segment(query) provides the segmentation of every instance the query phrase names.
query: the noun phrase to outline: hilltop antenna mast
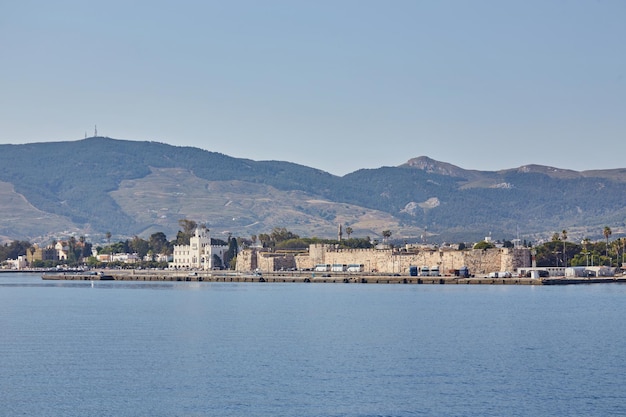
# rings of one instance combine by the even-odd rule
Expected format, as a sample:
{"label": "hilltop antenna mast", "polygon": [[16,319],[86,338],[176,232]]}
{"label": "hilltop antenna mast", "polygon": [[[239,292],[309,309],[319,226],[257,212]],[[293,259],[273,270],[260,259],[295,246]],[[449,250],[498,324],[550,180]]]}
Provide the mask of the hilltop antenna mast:
{"label": "hilltop antenna mast", "polygon": [[98,136],[97,129],[97,125],[94,125],[94,137],[97,137]]}

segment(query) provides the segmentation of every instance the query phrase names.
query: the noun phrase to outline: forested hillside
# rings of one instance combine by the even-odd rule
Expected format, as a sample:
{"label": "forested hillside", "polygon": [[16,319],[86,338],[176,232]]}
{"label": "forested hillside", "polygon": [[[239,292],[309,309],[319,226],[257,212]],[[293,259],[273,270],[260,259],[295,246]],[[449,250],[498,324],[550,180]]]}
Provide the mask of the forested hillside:
{"label": "forested hillside", "polygon": [[[565,228],[572,230],[595,230],[606,224],[619,231],[626,218],[626,170],[580,172],[537,166],[529,166],[496,172],[470,171],[423,157],[414,159],[402,166],[360,170],[340,177],[315,169],[287,162],[242,159],[189,147],[177,147],[155,142],[141,142],[96,137],[78,141],[16,145],[0,145],[0,182],[7,184],[0,188],[4,201],[0,208],[0,236],[19,238],[61,232],[50,228],[71,226],[95,234],[107,232],[130,236],[160,229],[172,233],[181,217],[207,221],[212,229],[242,235],[265,232],[275,227],[287,227],[303,235],[334,236],[339,223],[351,226],[358,234],[378,236],[383,229],[393,229],[395,236],[481,237],[489,233],[508,238],[521,229],[525,233],[547,233]],[[30,222],[10,221],[21,214]]]}

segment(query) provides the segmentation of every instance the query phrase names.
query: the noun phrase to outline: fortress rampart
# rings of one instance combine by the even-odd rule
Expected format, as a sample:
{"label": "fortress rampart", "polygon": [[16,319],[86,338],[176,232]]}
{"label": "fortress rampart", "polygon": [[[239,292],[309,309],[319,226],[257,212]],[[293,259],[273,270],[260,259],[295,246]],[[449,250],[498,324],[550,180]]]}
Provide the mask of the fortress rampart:
{"label": "fortress rampart", "polygon": [[412,251],[389,249],[336,249],[334,245],[314,244],[309,247],[308,253],[275,253],[260,249],[245,249],[237,256],[237,272],[248,272],[258,269],[265,272],[294,269],[299,270],[314,269],[317,264],[352,264],[363,265],[363,272],[367,273],[372,272],[395,274],[408,274],[409,266],[417,266],[438,267],[442,275],[451,270],[458,269],[463,266],[467,266],[472,274],[484,274],[497,271],[514,271],[518,268],[531,267],[531,257],[529,248],[504,248],[457,250],[441,249],[428,249]]}

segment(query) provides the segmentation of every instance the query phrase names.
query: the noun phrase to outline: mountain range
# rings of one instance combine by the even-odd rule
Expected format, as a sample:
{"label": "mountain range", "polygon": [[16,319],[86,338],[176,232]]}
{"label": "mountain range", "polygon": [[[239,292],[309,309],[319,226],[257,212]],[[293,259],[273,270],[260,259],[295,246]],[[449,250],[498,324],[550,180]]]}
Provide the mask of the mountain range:
{"label": "mountain range", "polygon": [[212,233],[246,237],[284,227],[302,236],[336,237],[339,223],[353,230],[352,237],[380,237],[383,230],[391,230],[393,238],[434,242],[476,240],[491,234],[494,238],[511,239],[519,236],[536,238],[566,229],[582,236],[601,237],[603,227],[608,225],[616,232],[624,229],[626,216],[626,169],[576,171],[537,165],[530,165],[499,171],[468,170],[423,156],[411,159],[401,166],[363,169],[341,176],[289,162],[242,159],[191,147],[178,147],[162,143],[121,140],[93,136],[84,140],[0,146],[0,240],[27,239],[41,242],[71,234],[92,236],[93,241],[100,241],[106,232],[122,237],[163,232],[172,239],[180,228],[178,221],[184,218],[207,224]]}

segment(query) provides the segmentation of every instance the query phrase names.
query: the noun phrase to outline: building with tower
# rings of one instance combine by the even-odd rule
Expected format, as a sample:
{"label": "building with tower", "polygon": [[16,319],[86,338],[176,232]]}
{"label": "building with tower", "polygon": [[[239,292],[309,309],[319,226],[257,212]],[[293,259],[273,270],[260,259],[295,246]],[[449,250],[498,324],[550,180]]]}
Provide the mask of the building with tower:
{"label": "building with tower", "polygon": [[200,269],[204,270],[221,269],[224,265],[224,255],[228,250],[228,245],[223,245],[213,244],[209,234],[209,230],[203,227],[199,227],[195,229],[194,235],[190,239],[189,245],[174,245],[173,254],[173,261],[169,263],[169,268],[174,269]]}

